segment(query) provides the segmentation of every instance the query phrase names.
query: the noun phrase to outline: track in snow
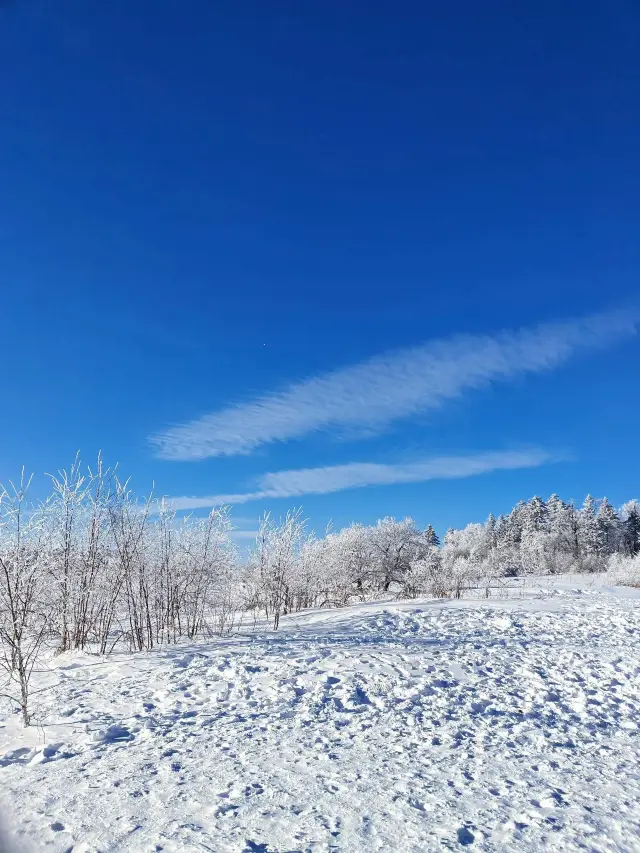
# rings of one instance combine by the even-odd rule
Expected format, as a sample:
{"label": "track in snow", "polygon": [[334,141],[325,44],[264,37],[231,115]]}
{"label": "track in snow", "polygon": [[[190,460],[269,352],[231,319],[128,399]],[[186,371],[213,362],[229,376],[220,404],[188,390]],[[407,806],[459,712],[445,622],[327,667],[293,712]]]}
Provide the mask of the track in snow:
{"label": "track in snow", "polygon": [[218,853],[277,853],[395,851],[410,853],[468,848],[473,851],[536,850],[640,851],[640,600],[635,592],[544,582],[517,600],[478,602],[429,602],[362,606],[286,618],[279,633],[270,632],[104,660],[71,654],[53,661],[52,689],[41,694],[42,729],[23,732],[12,716],[0,730],[0,792],[12,834],[41,851],[214,851]]}

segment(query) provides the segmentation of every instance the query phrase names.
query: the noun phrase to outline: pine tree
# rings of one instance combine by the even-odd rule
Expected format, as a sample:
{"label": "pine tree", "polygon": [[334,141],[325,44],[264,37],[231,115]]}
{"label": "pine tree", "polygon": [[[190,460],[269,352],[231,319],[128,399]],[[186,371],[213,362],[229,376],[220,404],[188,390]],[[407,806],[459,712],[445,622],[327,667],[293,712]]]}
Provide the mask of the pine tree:
{"label": "pine tree", "polygon": [[640,506],[635,502],[631,502],[626,508],[626,517],[622,526],[622,543],[624,551],[628,554],[633,556],[640,553]]}
{"label": "pine tree", "polygon": [[496,519],[492,512],[490,513],[485,526],[487,543],[490,548],[495,548],[497,543],[498,532]]}
{"label": "pine tree", "polygon": [[561,516],[566,505],[562,499],[558,495],[554,493],[549,498],[546,503],[547,509],[548,522],[550,529],[553,529],[554,525]]}
{"label": "pine tree", "polygon": [[521,572],[520,546],[522,535],[522,524],[520,516],[524,505],[521,501],[508,516],[500,515],[496,523],[496,549],[498,561],[505,576],[516,576]]}
{"label": "pine tree", "polygon": [[437,547],[441,544],[438,536],[435,530],[431,524],[429,524],[425,532],[425,539],[427,540],[427,544],[431,547]]}
{"label": "pine tree", "polygon": [[606,497],[602,501],[598,510],[597,519],[599,531],[599,542],[601,553],[608,555],[614,553],[618,550],[620,539],[620,520],[616,511]]}
{"label": "pine tree", "polygon": [[507,537],[514,546],[520,544],[527,514],[527,504],[523,501],[519,501],[508,516],[506,527],[508,531]]}
{"label": "pine tree", "polygon": [[578,561],[580,554],[579,531],[579,513],[572,501],[566,505],[567,523],[569,530],[569,545],[570,551],[573,556],[574,560]]}
{"label": "pine tree", "polygon": [[531,530],[538,532],[546,530],[548,525],[548,510],[547,505],[541,497],[535,495],[524,507],[523,512],[524,526]]}
{"label": "pine tree", "polygon": [[600,530],[596,516],[594,499],[588,494],[578,515],[578,541],[580,556],[583,566],[588,570],[597,570],[599,566],[596,559],[601,550],[600,543]]}
{"label": "pine tree", "polygon": [[578,555],[577,530],[577,521],[575,507],[571,504],[566,504],[556,495],[552,495],[547,504],[549,512],[549,550],[553,555],[554,566],[556,571],[567,571],[577,559]]}

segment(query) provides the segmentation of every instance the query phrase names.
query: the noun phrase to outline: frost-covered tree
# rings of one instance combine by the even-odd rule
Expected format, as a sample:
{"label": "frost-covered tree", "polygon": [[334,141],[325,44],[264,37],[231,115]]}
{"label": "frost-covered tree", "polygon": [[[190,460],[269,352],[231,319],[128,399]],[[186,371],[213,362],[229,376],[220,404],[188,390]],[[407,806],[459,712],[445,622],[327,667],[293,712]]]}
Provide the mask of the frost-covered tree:
{"label": "frost-covered tree", "polygon": [[373,528],[358,524],[352,524],[330,535],[328,552],[334,586],[342,589],[341,599],[346,603],[350,595],[354,594],[361,599],[365,599],[377,589],[378,578],[373,545]]}
{"label": "frost-covered tree", "polygon": [[425,537],[411,518],[407,518],[399,522],[390,516],[379,521],[372,532],[372,553],[379,584],[386,593],[394,583],[400,585],[404,584],[404,576],[410,569],[412,563],[426,554],[430,546]]}
{"label": "frost-covered tree", "polygon": [[603,565],[601,557],[601,534],[596,515],[595,503],[591,495],[587,496],[579,513],[578,526],[578,536],[581,564],[583,569],[587,571],[596,571],[602,569]]}
{"label": "frost-covered tree", "polygon": [[485,525],[486,531],[487,541],[490,548],[496,548],[498,537],[498,527],[496,519],[492,512],[488,517]]}
{"label": "frost-covered tree", "polygon": [[556,495],[552,495],[547,504],[549,512],[548,517],[548,541],[546,549],[549,559],[549,570],[553,573],[560,573],[569,571],[577,565],[579,555],[578,536],[578,519],[575,507],[571,504],[567,504]]}
{"label": "frost-covered tree", "polygon": [[605,496],[600,503],[597,515],[597,520],[599,532],[599,538],[600,552],[606,555],[614,554],[618,549],[620,538],[620,519],[616,511]]}
{"label": "frost-covered tree", "polygon": [[515,546],[519,546],[522,536],[522,532],[526,525],[529,519],[529,514],[527,504],[523,501],[519,501],[512,510],[508,517],[509,521],[508,525],[510,533],[510,537]]}
{"label": "frost-covered tree", "polygon": [[632,556],[640,553],[640,505],[636,499],[628,502],[623,506],[621,514],[622,518],[621,543],[622,549],[625,553]]}
{"label": "frost-covered tree", "polygon": [[502,515],[497,519],[496,528],[496,547],[497,562],[500,567],[501,574],[507,577],[519,575],[522,569],[520,554],[521,528],[515,519],[513,512],[507,516]]}
{"label": "frost-covered tree", "polygon": [[28,511],[27,496],[31,480],[23,472],[17,484],[10,483],[9,489],[0,486],[0,666],[4,672],[4,678],[0,685],[0,694],[19,706],[25,727],[31,723],[30,695],[32,675],[47,635],[51,619],[51,601],[47,581],[51,566],[47,549],[46,513],[47,505],[43,504],[37,510]]}
{"label": "frost-covered tree", "polygon": [[535,496],[523,506],[521,512],[522,523],[523,529],[535,532],[546,532],[548,529],[548,507],[544,500],[539,496]]}
{"label": "frost-covered tree", "polygon": [[425,539],[428,546],[433,547],[437,547],[441,544],[438,536],[435,530],[430,523],[425,530]]}
{"label": "frost-covered tree", "polygon": [[405,574],[403,587],[401,591],[402,596],[408,598],[415,598],[422,595],[430,595],[436,597],[446,597],[449,593],[450,586],[445,577],[442,567],[442,557],[438,546],[432,545],[420,558],[412,562],[409,571]]}
{"label": "frost-covered tree", "polygon": [[449,594],[459,598],[465,589],[478,582],[482,575],[484,562],[487,557],[487,539],[484,525],[478,524],[471,524],[461,530],[448,530],[442,550],[441,562],[444,581],[449,590]]}
{"label": "frost-covered tree", "polygon": [[291,510],[280,522],[275,522],[268,512],[263,516],[257,536],[253,559],[258,575],[258,585],[267,616],[273,619],[274,629],[278,629],[281,617],[294,609],[295,595],[295,588],[298,581],[298,572],[301,564],[300,555],[305,539],[305,524],[302,518],[302,509]]}
{"label": "frost-covered tree", "polygon": [[81,564],[79,534],[84,497],[85,478],[81,471],[79,453],[69,469],[60,471],[57,476],[49,474],[53,488],[53,493],[49,509],[50,545],[52,557],[53,595],[57,599],[53,611],[59,620],[60,650],[65,651],[72,647],[75,632],[73,612],[76,604]]}

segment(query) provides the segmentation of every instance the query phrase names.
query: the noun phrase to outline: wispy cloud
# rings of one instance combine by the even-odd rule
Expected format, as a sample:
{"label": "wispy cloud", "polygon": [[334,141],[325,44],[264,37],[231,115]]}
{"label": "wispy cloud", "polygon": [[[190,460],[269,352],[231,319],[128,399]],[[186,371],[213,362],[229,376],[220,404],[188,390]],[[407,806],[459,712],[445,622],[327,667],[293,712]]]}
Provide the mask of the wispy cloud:
{"label": "wispy cloud", "polygon": [[457,479],[502,470],[530,468],[567,458],[541,449],[519,451],[500,451],[464,456],[449,456],[435,457],[403,464],[351,463],[343,465],[280,471],[264,475],[259,479],[255,490],[236,494],[225,494],[203,497],[175,497],[167,500],[180,511],[224,505],[235,505],[265,499],[296,497],[312,494],[325,494],[359,487],[420,482],[437,479]]}
{"label": "wispy cloud", "polygon": [[436,408],[470,390],[525,374],[548,370],[562,364],[578,351],[603,348],[635,333],[638,315],[628,311],[614,311],[487,336],[460,336],[377,356],[359,364],[302,381],[243,403],[239,403],[192,421],[172,427],[150,439],[160,457],[175,460],[193,460],[222,455],[248,454],[262,444],[300,437],[313,431],[332,428],[378,430],[397,419]]}

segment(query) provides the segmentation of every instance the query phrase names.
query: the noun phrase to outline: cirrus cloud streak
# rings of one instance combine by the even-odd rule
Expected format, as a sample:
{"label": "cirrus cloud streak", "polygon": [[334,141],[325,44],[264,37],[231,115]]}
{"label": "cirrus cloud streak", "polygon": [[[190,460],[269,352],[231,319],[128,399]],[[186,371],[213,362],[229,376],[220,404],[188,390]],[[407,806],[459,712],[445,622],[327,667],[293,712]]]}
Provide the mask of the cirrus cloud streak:
{"label": "cirrus cloud streak", "polygon": [[196,497],[185,496],[168,498],[168,502],[179,511],[225,505],[237,505],[259,500],[298,497],[313,494],[327,494],[355,488],[470,477],[495,471],[531,468],[566,459],[566,455],[554,453],[541,449],[515,451],[496,451],[470,455],[433,457],[408,463],[386,464],[359,462],[333,466],[288,470],[264,474],[259,480],[255,490],[241,493]]}
{"label": "cirrus cloud streak", "polygon": [[636,333],[637,312],[618,310],[491,335],[454,337],[376,356],[363,362],[295,383],[252,400],[232,405],[192,421],[174,426],[149,438],[159,457],[172,460],[196,460],[216,456],[246,454],[265,444],[299,438],[315,431],[332,429],[378,431],[396,420],[436,408],[470,390],[555,368],[580,351],[602,349]]}

